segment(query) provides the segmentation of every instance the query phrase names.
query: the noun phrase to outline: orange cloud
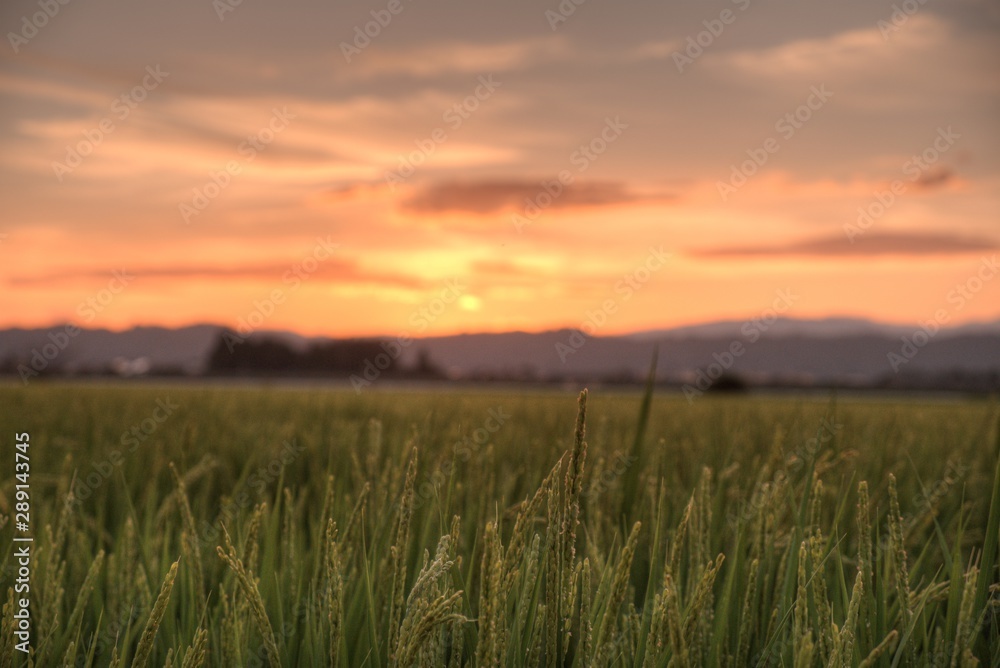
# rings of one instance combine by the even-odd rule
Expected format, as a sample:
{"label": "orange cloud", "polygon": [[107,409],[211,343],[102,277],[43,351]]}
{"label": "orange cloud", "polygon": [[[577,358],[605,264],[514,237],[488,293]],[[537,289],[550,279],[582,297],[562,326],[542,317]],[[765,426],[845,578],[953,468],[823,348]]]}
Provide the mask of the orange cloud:
{"label": "orange cloud", "polygon": [[478,214],[487,214],[502,210],[514,210],[523,209],[529,200],[537,206],[540,197],[550,202],[545,208],[585,208],[670,199],[672,195],[643,193],[638,192],[624,182],[608,181],[574,182],[565,186],[554,179],[533,180],[503,180],[453,181],[433,184],[420,188],[402,203],[404,210],[420,213],[430,213],[456,211]]}
{"label": "orange cloud", "polygon": [[[295,276],[297,271],[313,282],[346,283],[357,285],[376,285],[414,289],[423,289],[428,283],[425,279],[398,273],[374,271],[360,267],[356,261],[328,259],[314,264],[316,268],[311,271],[298,268],[298,264],[264,264],[229,266],[201,265],[165,265],[149,267],[128,268],[128,273],[143,279],[157,279],[171,281],[259,281],[276,282],[287,276]],[[107,269],[79,268],[29,276],[13,276],[8,279],[9,284],[19,286],[40,286],[71,285],[81,279],[105,278],[108,274]]]}
{"label": "orange cloud", "polygon": [[709,248],[691,251],[691,255],[702,258],[763,257],[823,257],[838,258],[850,256],[899,255],[909,256],[950,255],[989,251],[1000,248],[1000,242],[984,238],[973,238],[945,233],[901,233],[870,233],[852,240],[845,235],[839,235],[775,245],[729,246]]}

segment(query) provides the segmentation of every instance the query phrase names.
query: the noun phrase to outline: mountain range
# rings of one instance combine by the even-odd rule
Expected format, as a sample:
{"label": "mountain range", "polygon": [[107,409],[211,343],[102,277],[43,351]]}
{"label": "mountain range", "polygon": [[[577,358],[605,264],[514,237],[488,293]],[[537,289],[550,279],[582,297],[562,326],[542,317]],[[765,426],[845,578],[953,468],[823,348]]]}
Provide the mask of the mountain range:
{"label": "mountain range", "polygon": [[[706,376],[733,375],[753,383],[893,385],[896,378],[963,376],[1000,378],[1000,320],[946,328],[891,325],[858,318],[834,318],[815,320],[780,318],[771,322],[725,321],[615,336],[588,336],[576,330],[466,334],[397,341],[385,336],[382,348],[404,368],[414,367],[422,356],[450,378],[547,380],[604,378],[637,381],[646,373],[654,348],[658,349],[658,377],[671,382],[694,383]],[[191,375],[205,373],[209,357],[225,329],[207,324],[170,329],[151,325],[124,330],[81,329],[69,337],[67,327],[0,330],[0,363],[9,374],[37,353],[53,353],[56,343],[63,343],[54,359],[62,373],[76,373],[101,369],[128,375],[159,371]],[[291,348],[303,348],[326,337],[309,338],[288,331],[258,331],[252,336],[279,340]]]}

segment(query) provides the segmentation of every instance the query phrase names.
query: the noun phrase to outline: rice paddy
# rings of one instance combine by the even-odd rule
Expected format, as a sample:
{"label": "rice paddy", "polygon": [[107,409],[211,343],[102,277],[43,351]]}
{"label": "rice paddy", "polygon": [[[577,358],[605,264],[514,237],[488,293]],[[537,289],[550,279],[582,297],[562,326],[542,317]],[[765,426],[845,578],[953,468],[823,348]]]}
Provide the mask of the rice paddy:
{"label": "rice paddy", "polygon": [[[640,393],[376,392],[361,394],[339,390],[39,385],[0,388],[0,429],[7,443],[0,482],[1,666],[643,666],[1000,666],[1000,599],[997,546],[1000,521],[1000,407],[992,401],[910,401],[706,396],[695,402]],[[30,581],[31,654],[16,651],[13,433],[30,432],[33,553]]]}

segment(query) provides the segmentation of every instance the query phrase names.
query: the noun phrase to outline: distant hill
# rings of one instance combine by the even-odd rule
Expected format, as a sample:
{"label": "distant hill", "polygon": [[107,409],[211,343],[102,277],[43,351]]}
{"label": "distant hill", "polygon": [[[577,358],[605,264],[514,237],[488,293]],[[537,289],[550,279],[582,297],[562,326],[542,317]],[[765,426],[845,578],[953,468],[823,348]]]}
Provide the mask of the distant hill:
{"label": "distant hill", "polygon": [[[729,321],[609,337],[588,337],[574,330],[472,334],[419,339],[401,349],[398,362],[402,368],[416,367],[420,354],[452,378],[548,380],[571,379],[640,379],[647,369],[654,345],[659,348],[659,378],[679,383],[691,382],[701,370],[722,370],[754,383],[891,385],[901,378],[1000,374],[1000,321],[943,329],[925,342],[920,335],[912,348],[903,345],[918,329],[851,318],[832,318],[821,320],[778,319],[765,328],[746,327],[744,321]],[[139,327],[120,332],[99,329],[82,331],[71,339],[56,360],[59,372],[72,373],[109,369],[197,374],[205,372],[208,359],[224,329],[214,325],[198,325],[184,328]],[[64,328],[0,330],[0,365],[8,372],[52,341]],[[255,337],[279,339],[291,348],[302,350],[325,337],[310,339],[289,331],[256,332]]]}
{"label": "distant hill", "polygon": [[[53,361],[68,372],[110,366],[116,359],[133,360],[145,358],[155,367],[176,369],[186,373],[198,373],[203,369],[221,328],[213,325],[198,325],[175,329],[152,326],[137,327],[119,332],[102,329],[81,329]],[[33,350],[41,351],[44,346],[58,340],[60,333],[66,333],[63,326],[44,329],[16,329],[0,330],[0,364],[15,359],[30,359]]]}
{"label": "distant hill", "polygon": [[[834,336],[827,334],[766,334],[753,342],[738,334],[730,336],[688,334],[683,336],[591,338],[574,351],[570,341],[573,331],[538,334],[485,334],[425,339],[411,347],[427,349],[431,359],[451,375],[501,375],[505,372],[523,370],[524,375],[590,377],[611,375],[641,377],[648,367],[654,345],[659,347],[658,377],[682,381],[715,363],[752,381],[789,380],[805,383],[836,382],[852,384],[868,384],[895,374],[888,355],[895,353],[905,360],[895,365],[906,374],[939,374],[949,372],[1000,372],[1000,332],[976,334],[941,333],[919,348],[911,360],[905,357],[901,338],[888,335],[864,334]],[[737,342],[742,353],[734,356],[731,351]]]}
{"label": "distant hill", "polygon": [[[819,338],[833,338],[869,335],[895,338],[909,334],[916,328],[912,325],[899,325],[880,323],[862,318],[836,317],[821,319],[798,319],[779,317],[766,327],[766,335],[772,337],[805,336]],[[665,329],[644,331],[633,334],[629,337],[642,340],[732,337],[740,335],[740,331],[748,322],[744,320],[730,320]],[[965,334],[1000,334],[1000,320],[991,322],[974,323],[942,330],[939,335],[943,337]],[[755,327],[751,321],[750,328]]]}

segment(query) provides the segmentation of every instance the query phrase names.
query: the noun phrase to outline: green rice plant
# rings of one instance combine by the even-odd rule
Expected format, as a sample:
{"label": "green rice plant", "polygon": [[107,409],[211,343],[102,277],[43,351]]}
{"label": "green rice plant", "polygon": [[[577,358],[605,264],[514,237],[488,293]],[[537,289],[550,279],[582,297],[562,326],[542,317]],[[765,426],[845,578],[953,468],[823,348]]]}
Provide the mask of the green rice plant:
{"label": "green rice plant", "polygon": [[[903,401],[707,396],[692,404],[674,396],[629,392],[581,393],[574,416],[572,397],[559,392],[493,391],[355,394],[338,390],[39,385],[1,388],[0,430],[32,432],[34,556],[31,575],[32,657],[14,650],[17,564],[10,537],[14,477],[0,478],[0,666],[253,666],[551,666],[561,668],[802,665],[811,667],[984,666],[1000,664],[998,541],[1000,478],[997,403],[988,401]],[[163,424],[136,452],[106,466],[122,435],[148,414],[148,405],[164,393],[183,398],[184,418]],[[835,438],[811,441],[819,426],[836,423]],[[500,428],[477,431],[488,415],[502,415]],[[220,560],[203,558],[213,546]]]}
{"label": "green rice plant", "polygon": [[135,668],[145,668],[152,652],[154,642],[168,606],[179,564],[179,560],[172,564],[167,573],[142,635],[133,661],[131,665]]}

